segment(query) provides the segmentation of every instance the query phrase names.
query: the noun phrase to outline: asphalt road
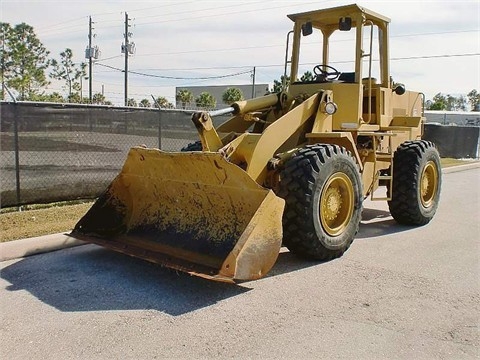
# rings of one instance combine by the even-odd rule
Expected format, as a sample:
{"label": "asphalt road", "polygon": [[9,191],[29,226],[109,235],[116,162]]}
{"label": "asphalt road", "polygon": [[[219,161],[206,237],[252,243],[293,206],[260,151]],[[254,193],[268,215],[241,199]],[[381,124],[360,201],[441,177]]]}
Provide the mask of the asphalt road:
{"label": "asphalt road", "polygon": [[0,359],[151,359],[160,358],[197,359],[225,358],[256,359],[478,359],[480,355],[480,272],[479,231],[480,207],[479,190],[480,168],[467,171],[444,174],[441,204],[433,221],[425,227],[414,228],[397,225],[390,216],[384,203],[366,203],[360,233],[348,252],[341,259],[319,264],[299,260],[284,249],[271,273],[261,280],[233,285],[212,282],[173,271],[94,246],[88,245],[1,263],[0,296],[1,325],[0,330]]}

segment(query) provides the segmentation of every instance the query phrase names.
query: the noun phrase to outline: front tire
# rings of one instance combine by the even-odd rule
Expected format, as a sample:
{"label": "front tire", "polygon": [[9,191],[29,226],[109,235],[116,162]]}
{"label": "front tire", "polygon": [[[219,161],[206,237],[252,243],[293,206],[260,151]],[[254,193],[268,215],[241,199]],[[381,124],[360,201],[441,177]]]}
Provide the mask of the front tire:
{"label": "front tire", "polygon": [[435,214],[439,204],[441,185],[441,172],[440,157],[435,145],[431,142],[423,140],[403,142],[397,149],[394,155],[393,164],[393,183],[391,191],[391,199],[388,203],[391,215],[398,223],[406,225],[425,225],[432,219]]}
{"label": "front tire", "polygon": [[339,257],[348,249],[358,231],[361,218],[362,204],[362,184],[357,164],[346,149],[336,145],[322,144],[315,144],[301,149],[287,161],[280,175],[279,196],[285,199],[286,204],[283,219],[284,244],[291,252],[306,258],[325,261]]}

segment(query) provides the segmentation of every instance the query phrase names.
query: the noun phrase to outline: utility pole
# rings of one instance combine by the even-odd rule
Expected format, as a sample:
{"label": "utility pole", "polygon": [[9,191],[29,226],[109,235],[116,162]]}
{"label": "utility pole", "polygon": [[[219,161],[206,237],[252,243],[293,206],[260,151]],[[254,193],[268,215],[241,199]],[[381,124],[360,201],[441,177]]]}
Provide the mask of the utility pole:
{"label": "utility pole", "polygon": [[2,41],[1,60],[1,74],[2,82],[1,99],[4,100],[5,100],[5,34],[1,34],[3,35],[1,41]]}
{"label": "utility pole", "polygon": [[124,51],[125,55],[125,59],[124,80],[124,105],[127,106],[128,100],[128,94],[127,96],[128,90],[128,40],[129,42],[128,31],[129,26],[128,23],[129,19],[127,13],[125,13],[125,35],[124,33],[125,39],[125,46]]}
{"label": "utility pole", "polygon": [[[90,53],[89,60],[89,103],[92,104],[92,98],[93,100],[92,93],[92,57]],[[89,20],[89,37],[88,35],[89,43],[88,47],[90,50],[91,53],[92,45],[92,20],[90,15]]]}
{"label": "utility pole", "polygon": [[255,81],[256,71],[256,67],[253,67],[252,80],[253,78],[252,91],[252,97],[251,97],[252,99],[255,98]]}
{"label": "utility pole", "polygon": [[122,51],[125,55],[124,81],[124,105],[127,106],[128,102],[128,60],[129,54],[133,54],[135,50],[135,44],[128,39],[133,35],[129,30],[130,25],[129,24],[129,20],[128,15],[129,14],[125,13],[125,27],[124,40],[124,44],[122,44]]}
{"label": "utility pole", "polygon": [[88,78],[89,82],[89,102],[92,103],[93,98],[92,94],[93,72],[93,60],[98,58],[100,56],[100,52],[98,46],[93,47],[92,44],[92,40],[95,35],[91,33],[93,29],[92,25],[95,24],[92,22],[91,15],[89,18],[89,28],[88,41],[88,45],[85,51],[85,58],[88,59],[89,63],[89,74]]}

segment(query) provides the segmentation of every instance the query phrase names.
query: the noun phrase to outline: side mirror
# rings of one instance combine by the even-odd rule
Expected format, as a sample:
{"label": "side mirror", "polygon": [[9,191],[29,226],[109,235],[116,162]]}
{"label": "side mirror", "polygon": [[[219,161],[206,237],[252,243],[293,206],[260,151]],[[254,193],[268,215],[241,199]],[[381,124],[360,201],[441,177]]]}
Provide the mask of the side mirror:
{"label": "side mirror", "polygon": [[313,29],[312,24],[311,22],[306,22],[308,23],[303,24],[301,28],[302,30],[302,35],[305,36],[311,35],[313,33]]}
{"label": "side mirror", "polygon": [[352,18],[348,17],[343,17],[339,19],[339,30],[342,31],[350,31],[352,27]]}

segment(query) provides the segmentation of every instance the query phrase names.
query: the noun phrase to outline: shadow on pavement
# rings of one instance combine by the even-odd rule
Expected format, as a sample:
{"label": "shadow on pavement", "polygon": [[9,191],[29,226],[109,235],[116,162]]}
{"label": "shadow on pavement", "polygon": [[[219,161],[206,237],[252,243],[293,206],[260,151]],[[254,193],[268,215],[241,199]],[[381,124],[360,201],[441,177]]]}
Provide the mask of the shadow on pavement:
{"label": "shadow on pavement", "polygon": [[26,290],[43,302],[61,311],[69,312],[86,311],[124,310],[150,309],[161,311],[174,316],[185,314],[214,304],[220,301],[250,291],[248,287],[210,281],[167,269],[157,265],[92,245],[87,245],[74,248],[25,258],[6,267],[1,272],[1,277],[12,284],[6,287],[8,291]]}
{"label": "shadow on pavement", "polygon": [[280,253],[278,258],[274,266],[266,276],[266,278],[272,277],[289,273],[315,266],[325,263],[325,261],[308,260],[295,255],[284,248]]}
{"label": "shadow on pavement", "polygon": [[[68,312],[121,310],[141,310],[148,309],[160,311],[175,316],[185,314],[217,303],[250,291],[252,282],[236,284],[229,284],[211,281],[168,269],[146,261],[104,249],[95,245],[86,245],[60,251],[24,258],[2,269],[0,276],[11,284],[5,288],[9,291],[25,290],[43,302],[61,311]],[[410,230],[414,228],[397,224],[388,211],[364,208],[357,240],[387,235]],[[303,260],[284,249],[280,253],[277,261],[265,279],[320,265],[324,262]]]}
{"label": "shadow on pavement", "polygon": [[362,214],[362,218],[356,239],[365,239],[387,235],[411,230],[417,228],[414,226],[407,226],[398,224],[391,216],[389,211],[377,209],[364,208]]}
{"label": "shadow on pavement", "polygon": [[[249,285],[221,283],[207,280],[169,269],[132,257],[104,249],[93,244],[24,258],[2,269],[0,276],[11,284],[6,286],[7,291],[25,290],[43,302],[61,311],[67,312],[152,309],[176,316],[191,312],[250,291]],[[279,275],[319,264],[320,263],[302,260],[287,252],[282,252],[279,257],[276,264],[267,277]]]}

